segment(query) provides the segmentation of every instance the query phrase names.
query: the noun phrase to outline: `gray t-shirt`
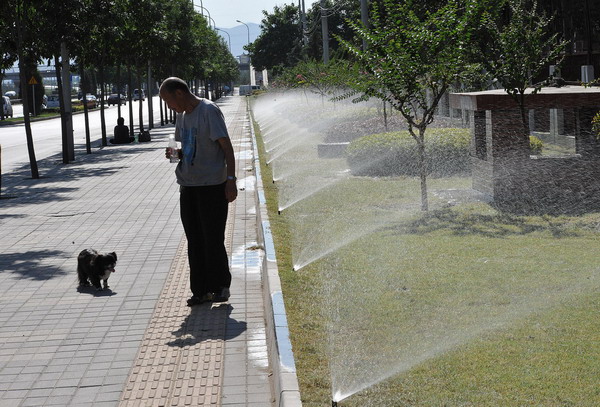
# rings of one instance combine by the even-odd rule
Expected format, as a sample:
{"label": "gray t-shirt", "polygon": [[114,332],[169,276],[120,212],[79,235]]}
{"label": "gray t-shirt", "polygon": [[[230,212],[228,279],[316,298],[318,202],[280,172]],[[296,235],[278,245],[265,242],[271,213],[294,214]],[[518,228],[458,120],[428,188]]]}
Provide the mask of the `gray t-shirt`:
{"label": "gray t-shirt", "polygon": [[229,137],[222,112],[217,105],[206,99],[200,99],[200,102],[191,113],[183,113],[177,116],[176,129],[176,139],[181,142],[182,158],[176,169],[177,183],[183,186],[202,186],[217,185],[226,181],[226,166],[224,152],[217,140],[223,137]]}

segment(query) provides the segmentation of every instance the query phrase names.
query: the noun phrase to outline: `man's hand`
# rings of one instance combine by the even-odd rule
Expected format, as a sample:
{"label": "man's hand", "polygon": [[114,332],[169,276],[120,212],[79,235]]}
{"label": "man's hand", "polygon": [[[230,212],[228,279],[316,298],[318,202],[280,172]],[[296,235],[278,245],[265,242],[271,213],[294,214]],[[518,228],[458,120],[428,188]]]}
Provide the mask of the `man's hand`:
{"label": "man's hand", "polygon": [[[172,158],[171,157],[171,148],[167,147],[165,153],[165,157],[168,159]],[[181,149],[177,149],[177,156],[180,160],[181,158]]]}
{"label": "man's hand", "polygon": [[226,183],[225,190],[225,194],[227,202],[233,202],[237,197],[238,192],[236,182],[236,180],[227,180]]}

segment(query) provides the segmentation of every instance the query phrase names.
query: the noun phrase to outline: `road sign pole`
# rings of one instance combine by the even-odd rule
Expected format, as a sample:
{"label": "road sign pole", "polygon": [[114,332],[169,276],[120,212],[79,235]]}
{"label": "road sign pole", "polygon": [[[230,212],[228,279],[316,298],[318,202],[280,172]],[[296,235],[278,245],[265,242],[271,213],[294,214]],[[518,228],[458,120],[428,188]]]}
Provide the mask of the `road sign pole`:
{"label": "road sign pole", "polygon": [[33,115],[36,116],[36,108],[35,89],[35,85],[39,84],[38,83],[34,76],[32,76],[29,81],[28,84],[33,86],[32,89],[32,95],[33,99],[32,103],[33,109]]}
{"label": "road sign pole", "polygon": [[36,116],[36,107],[35,90],[35,85],[31,85],[32,87],[32,94],[33,104],[32,102],[33,110],[33,116]]}

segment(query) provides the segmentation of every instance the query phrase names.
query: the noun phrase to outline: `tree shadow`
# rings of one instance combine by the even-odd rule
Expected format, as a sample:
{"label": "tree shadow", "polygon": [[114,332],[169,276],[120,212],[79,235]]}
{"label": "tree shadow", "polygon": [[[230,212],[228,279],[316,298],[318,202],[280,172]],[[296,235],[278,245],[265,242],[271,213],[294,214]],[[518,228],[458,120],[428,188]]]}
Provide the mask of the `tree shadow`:
{"label": "tree shadow", "polygon": [[590,230],[597,230],[599,224],[593,220],[587,221],[570,217],[545,215],[541,216],[523,216],[505,212],[496,212],[484,213],[467,210],[457,210],[457,207],[429,211],[415,219],[390,225],[387,230],[397,234],[408,234],[423,235],[443,230],[458,236],[477,235],[490,238],[504,238],[510,236],[528,235],[533,233],[548,232],[555,238],[575,237],[581,235],[585,229]]}
{"label": "tree shadow", "polygon": [[178,338],[166,344],[173,347],[181,347],[192,346],[207,340],[214,339],[223,339],[227,340],[235,338],[247,330],[247,323],[230,318],[233,307],[229,304],[224,304],[212,305],[208,303],[198,306],[191,307],[190,313],[185,319],[178,330],[172,334]]}
{"label": "tree shadow", "polygon": [[69,194],[75,192],[78,188],[63,185],[73,180],[82,179],[102,178],[111,176],[129,168],[128,161],[129,157],[155,150],[161,150],[165,147],[157,143],[167,139],[173,129],[161,129],[152,133],[154,141],[147,143],[112,145],[94,150],[92,154],[86,154],[80,145],[76,150],[76,160],[68,164],[62,164],[62,154],[57,154],[38,161],[40,179],[31,179],[30,164],[24,165],[6,174],[2,174],[2,190],[0,196],[11,199],[0,199],[0,208],[4,205],[16,206],[70,200]]}
{"label": "tree shadow", "polygon": [[65,258],[66,254],[63,252],[55,250],[33,250],[22,253],[3,253],[0,257],[0,272],[4,272],[16,274],[21,278],[39,281],[49,280],[53,278],[62,276],[68,274],[65,270],[55,265],[47,264],[46,259],[53,258]]}

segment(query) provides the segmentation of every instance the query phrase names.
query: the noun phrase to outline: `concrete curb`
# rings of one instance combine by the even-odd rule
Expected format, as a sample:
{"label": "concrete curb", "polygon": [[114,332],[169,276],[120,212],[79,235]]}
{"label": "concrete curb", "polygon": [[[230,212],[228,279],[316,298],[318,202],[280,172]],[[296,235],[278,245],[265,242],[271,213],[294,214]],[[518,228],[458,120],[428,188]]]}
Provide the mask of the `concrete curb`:
{"label": "concrete curb", "polygon": [[256,137],[254,132],[252,116],[248,105],[249,123],[253,142],[255,174],[256,178],[256,199],[257,207],[256,211],[259,241],[265,249],[266,254],[263,258],[262,266],[263,286],[263,298],[265,303],[267,334],[267,341],[270,363],[273,368],[275,405],[281,407],[301,407],[302,405],[294,358],[289,333],[287,320],[273,242],[262,181]]}

